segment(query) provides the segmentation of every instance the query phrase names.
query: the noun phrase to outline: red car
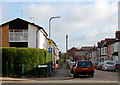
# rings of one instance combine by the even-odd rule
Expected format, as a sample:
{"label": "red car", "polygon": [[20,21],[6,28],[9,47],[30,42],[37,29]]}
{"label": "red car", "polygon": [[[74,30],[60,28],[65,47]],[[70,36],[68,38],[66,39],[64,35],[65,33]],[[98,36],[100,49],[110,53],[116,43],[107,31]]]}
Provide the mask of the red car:
{"label": "red car", "polygon": [[91,61],[78,61],[77,63],[76,61],[76,66],[74,67],[73,74],[74,79],[75,78],[79,77],[79,75],[87,75],[91,77],[95,76],[94,75],[94,70],[93,65]]}

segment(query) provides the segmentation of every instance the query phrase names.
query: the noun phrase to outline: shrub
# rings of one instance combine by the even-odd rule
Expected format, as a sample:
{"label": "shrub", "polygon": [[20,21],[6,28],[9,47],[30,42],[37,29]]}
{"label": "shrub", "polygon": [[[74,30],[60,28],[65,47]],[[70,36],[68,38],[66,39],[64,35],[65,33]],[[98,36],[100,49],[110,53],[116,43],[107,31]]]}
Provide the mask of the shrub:
{"label": "shrub", "polygon": [[[46,71],[47,75],[48,75],[49,71],[49,66],[46,69],[44,68],[39,69],[38,66],[39,65],[45,64],[49,65],[49,54],[48,51],[42,49],[36,48],[14,48],[11,47],[7,48],[2,48],[2,60],[3,74],[7,75],[6,74],[6,62],[8,62],[9,67],[8,65],[9,70],[8,68],[9,72],[9,77],[10,75],[14,77],[18,76],[22,76],[22,70],[24,70],[24,76],[32,76],[39,75],[39,73],[43,73],[40,75],[44,75]],[[25,65],[24,66],[24,67],[21,66]],[[52,58],[51,59],[52,61]],[[23,68],[25,69],[22,69]]]}
{"label": "shrub", "polygon": [[4,47],[6,48],[2,48],[2,57],[3,55],[2,60],[2,70],[3,74],[6,74],[6,69],[7,71],[6,66],[6,62],[8,62],[8,75],[12,73],[14,73],[14,64],[13,66],[14,59],[17,55],[16,52],[16,48],[10,48]]}

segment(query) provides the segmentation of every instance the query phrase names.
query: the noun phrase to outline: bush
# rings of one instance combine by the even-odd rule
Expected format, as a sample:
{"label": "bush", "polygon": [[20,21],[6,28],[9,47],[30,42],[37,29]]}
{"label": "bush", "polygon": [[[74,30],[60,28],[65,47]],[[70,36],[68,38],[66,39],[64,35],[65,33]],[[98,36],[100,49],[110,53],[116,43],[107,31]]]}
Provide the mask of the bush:
{"label": "bush", "polygon": [[6,70],[7,70],[6,67],[6,63],[8,63],[8,75],[12,75],[10,74],[14,73],[14,66],[13,62],[14,64],[14,59],[17,55],[16,52],[16,48],[2,48],[2,69],[3,75],[7,73]]}
{"label": "bush", "polygon": [[[18,76],[23,76],[21,75],[28,76],[32,76],[39,75],[39,74],[43,76],[44,75],[45,75],[46,72],[48,76],[49,70],[49,66],[46,69],[44,68],[39,69],[38,66],[38,65],[42,65],[45,64],[49,65],[49,54],[48,51],[42,49],[36,48],[14,48],[10,47],[8,48],[2,48],[2,71],[5,76],[7,76],[6,71],[7,71],[6,66],[6,62],[8,62],[8,70],[9,74],[7,75],[15,77]],[[24,71],[24,74],[22,74],[23,72],[21,71]],[[42,74],[40,74],[41,72]]]}

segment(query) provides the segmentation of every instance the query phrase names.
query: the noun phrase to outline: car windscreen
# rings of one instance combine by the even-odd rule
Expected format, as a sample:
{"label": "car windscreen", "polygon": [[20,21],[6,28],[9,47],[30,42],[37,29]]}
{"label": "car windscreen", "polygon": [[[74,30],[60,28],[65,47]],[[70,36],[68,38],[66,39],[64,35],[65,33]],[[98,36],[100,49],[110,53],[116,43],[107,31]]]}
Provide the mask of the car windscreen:
{"label": "car windscreen", "polygon": [[78,67],[82,68],[83,67],[92,67],[92,63],[88,61],[89,62],[78,62]]}
{"label": "car windscreen", "polygon": [[74,65],[76,65],[76,63],[72,63],[72,67]]}
{"label": "car windscreen", "polygon": [[105,62],[108,64],[114,65],[114,62]]}

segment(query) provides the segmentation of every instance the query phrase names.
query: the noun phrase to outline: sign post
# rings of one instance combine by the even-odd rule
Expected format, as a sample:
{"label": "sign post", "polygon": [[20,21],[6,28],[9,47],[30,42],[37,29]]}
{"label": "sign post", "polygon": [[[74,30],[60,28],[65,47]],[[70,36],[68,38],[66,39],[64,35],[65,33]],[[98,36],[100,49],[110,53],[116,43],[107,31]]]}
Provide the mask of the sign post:
{"label": "sign post", "polygon": [[49,57],[49,77],[51,77],[51,56],[52,50],[51,46],[52,44],[52,40],[50,40],[48,41],[49,49],[48,47]]}

